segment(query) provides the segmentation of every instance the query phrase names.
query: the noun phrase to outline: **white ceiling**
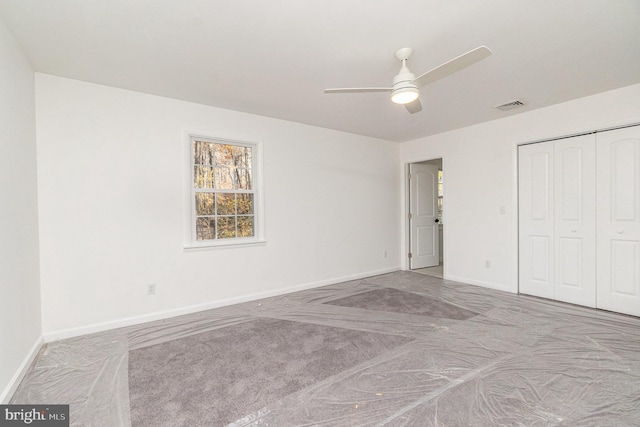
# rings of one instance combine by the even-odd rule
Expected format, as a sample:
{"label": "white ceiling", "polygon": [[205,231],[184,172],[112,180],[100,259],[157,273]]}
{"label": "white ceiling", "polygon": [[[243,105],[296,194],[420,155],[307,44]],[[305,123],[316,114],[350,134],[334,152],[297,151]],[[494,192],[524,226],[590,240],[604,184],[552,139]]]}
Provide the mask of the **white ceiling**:
{"label": "white ceiling", "polygon": [[[393,1],[335,0],[0,0],[0,14],[37,71],[142,92],[402,142],[640,82],[640,0],[397,0]],[[422,112],[411,116],[384,93],[352,94],[323,94],[324,87],[388,86],[400,67],[393,53],[402,46],[415,48],[408,67],[417,75],[482,44],[493,50],[493,56],[421,90]],[[502,112],[492,107],[516,99],[522,100],[527,106],[510,112]]]}

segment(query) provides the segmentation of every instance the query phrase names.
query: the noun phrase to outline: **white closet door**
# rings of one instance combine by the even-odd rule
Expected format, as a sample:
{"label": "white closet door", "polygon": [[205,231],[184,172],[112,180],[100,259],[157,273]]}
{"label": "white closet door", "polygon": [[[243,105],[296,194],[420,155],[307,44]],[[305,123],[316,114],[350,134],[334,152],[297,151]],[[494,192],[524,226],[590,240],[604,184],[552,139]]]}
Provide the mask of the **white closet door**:
{"label": "white closet door", "polygon": [[554,176],[553,159],[554,147],[553,142],[519,146],[519,291],[526,294],[554,299],[554,203],[553,188]]}
{"label": "white closet door", "polygon": [[558,300],[592,307],[596,306],[596,152],[594,135],[581,136],[554,141],[554,189],[555,225],[554,234],[555,264],[555,299]]}
{"label": "white closet door", "polygon": [[597,307],[604,309],[640,316],[640,127],[633,127],[600,133],[597,137],[598,187],[598,202],[597,243],[598,247],[597,280]]}

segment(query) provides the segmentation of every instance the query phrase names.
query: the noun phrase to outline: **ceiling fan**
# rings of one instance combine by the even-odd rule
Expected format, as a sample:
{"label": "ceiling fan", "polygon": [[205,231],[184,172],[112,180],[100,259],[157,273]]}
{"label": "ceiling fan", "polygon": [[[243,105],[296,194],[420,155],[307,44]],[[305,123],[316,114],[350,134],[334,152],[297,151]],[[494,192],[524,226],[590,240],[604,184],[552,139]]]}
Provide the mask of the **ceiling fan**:
{"label": "ceiling fan", "polygon": [[407,61],[413,52],[413,48],[402,48],[395,52],[395,56],[402,64],[400,71],[394,78],[392,87],[388,88],[373,87],[359,88],[339,88],[325,89],[324,93],[355,93],[378,92],[390,92],[392,102],[399,104],[403,104],[408,111],[412,114],[416,113],[422,110],[422,106],[419,99],[419,88],[439,80],[465,68],[493,54],[486,46],[480,46],[445,63],[417,77],[410,71],[406,64]]}

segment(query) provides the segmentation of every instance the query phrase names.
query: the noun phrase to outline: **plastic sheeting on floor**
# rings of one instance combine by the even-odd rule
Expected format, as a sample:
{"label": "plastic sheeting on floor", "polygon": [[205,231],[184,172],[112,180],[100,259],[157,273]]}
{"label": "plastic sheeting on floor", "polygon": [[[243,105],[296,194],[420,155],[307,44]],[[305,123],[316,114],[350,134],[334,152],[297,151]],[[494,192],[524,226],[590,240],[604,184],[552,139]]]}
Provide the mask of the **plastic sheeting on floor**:
{"label": "plastic sheeting on floor", "polygon": [[[129,395],[129,352],[261,319],[276,319],[408,338],[352,366],[296,389],[286,396],[275,396],[268,404],[255,409],[246,401],[247,411],[230,425],[237,426],[534,426],[640,426],[640,319],[591,309],[455,283],[410,272],[398,272],[116,330],[51,343],[44,346],[13,398],[11,403],[70,403],[72,425],[131,426],[132,414]],[[135,425],[181,425],[180,419],[162,418]],[[189,402],[180,402],[181,390],[174,390],[177,412]],[[207,419],[201,425],[222,425],[221,420]]]}

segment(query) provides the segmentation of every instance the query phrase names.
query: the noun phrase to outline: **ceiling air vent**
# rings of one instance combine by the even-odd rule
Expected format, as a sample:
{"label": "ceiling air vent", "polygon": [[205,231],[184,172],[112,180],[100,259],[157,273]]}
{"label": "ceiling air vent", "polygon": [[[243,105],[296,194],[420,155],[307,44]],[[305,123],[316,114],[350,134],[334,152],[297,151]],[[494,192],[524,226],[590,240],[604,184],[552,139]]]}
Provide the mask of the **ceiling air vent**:
{"label": "ceiling air vent", "polygon": [[523,102],[519,100],[515,100],[495,107],[496,108],[503,111],[507,111],[510,110],[524,106]]}

